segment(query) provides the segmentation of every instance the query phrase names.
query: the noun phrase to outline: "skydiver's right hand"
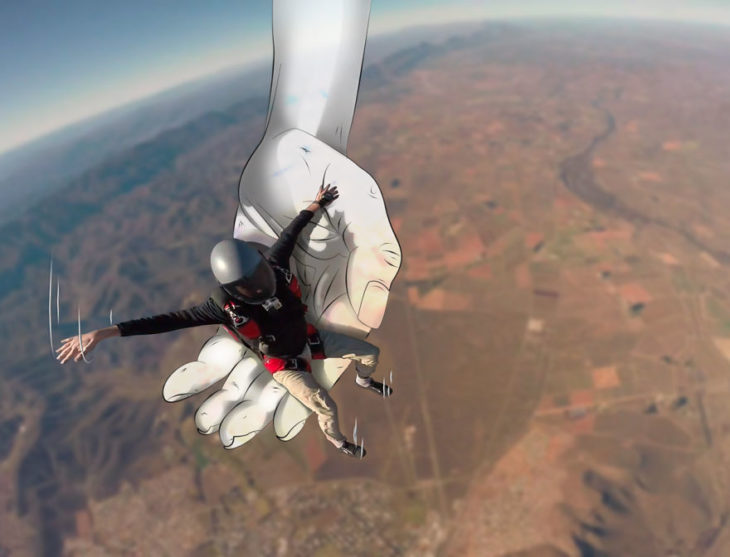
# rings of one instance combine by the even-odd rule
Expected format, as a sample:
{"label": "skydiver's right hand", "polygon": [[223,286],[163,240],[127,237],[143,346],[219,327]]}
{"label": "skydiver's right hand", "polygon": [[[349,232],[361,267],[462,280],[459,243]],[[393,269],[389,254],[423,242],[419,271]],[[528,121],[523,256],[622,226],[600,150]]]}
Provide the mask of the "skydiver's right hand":
{"label": "skydiver's right hand", "polygon": [[73,358],[74,361],[79,361],[83,355],[90,353],[101,340],[97,334],[98,331],[92,331],[83,334],[80,338],[77,336],[64,339],[61,347],[57,349],[58,354],[57,359],[62,364]]}
{"label": "skydiver's right hand", "polygon": [[119,336],[120,332],[116,326],[94,330],[79,336],[70,337],[62,340],[63,345],[56,350],[58,352],[57,359],[62,364],[72,358],[77,362],[84,356],[89,353],[103,340],[112,336]]}

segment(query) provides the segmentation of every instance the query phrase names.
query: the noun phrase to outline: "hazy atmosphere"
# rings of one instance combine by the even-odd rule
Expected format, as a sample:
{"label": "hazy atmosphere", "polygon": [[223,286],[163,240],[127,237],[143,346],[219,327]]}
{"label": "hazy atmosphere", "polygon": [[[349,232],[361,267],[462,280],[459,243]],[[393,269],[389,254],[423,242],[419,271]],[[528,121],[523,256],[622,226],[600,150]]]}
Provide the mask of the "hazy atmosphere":
{"label": "hazy atmosphere", "polygon": [[[121,4],[74,0],[69,2],[3,2],[0,8],[0,120],[0,153],[75,121],[181,83],[235,67],[271,58],[271,10],[269,2],[254,0],[234,1],[226,0],[214,3],[160,1],[152,3],[135,0]],[[637,17],[730,24],[730,9],[727,0],[657,0],[601,2],[597,1],[525,0],[518,3],[502,1],[373,0],[371,13],[370,36],[418,25],[428,25],[493,18],[528,17]]]}

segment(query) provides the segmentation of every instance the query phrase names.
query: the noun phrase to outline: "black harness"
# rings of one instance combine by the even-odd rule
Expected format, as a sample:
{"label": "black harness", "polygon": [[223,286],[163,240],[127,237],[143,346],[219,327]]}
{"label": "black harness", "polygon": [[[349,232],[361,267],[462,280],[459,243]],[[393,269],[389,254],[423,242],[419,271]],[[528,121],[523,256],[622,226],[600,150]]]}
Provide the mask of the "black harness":
{"label": "black harness", "polygon": [[[286,356],[268,356],[269,345],[276,341],[276,336],[272,334],[265,334],[261,329],[261,324],[253,318],[236,311],[236,307],[247,305],[239,303],[222,288],[215,290],[211,297],[220,308],[227,313],[233,326],[223,326],[245,346],[258,355],[266,368],[273,373],[280,369],[306,371],[312,370],[306,358]],[[285,296],[295,296],[297,300],[301,300],[301,295],[296,279],[290,270],[272,264],[278,274],[282,275],[288,287]],[[307,342],[312,350],[314,358],[319,359],[324,357],[321,340],[315,328],[307,324]],[[277,297],[273,297],[258,306],[270,314],[276,314],[283,306],[282,301]],[[252,321],[261,334],[257,338],[245,337],[239,329]],[[303,306],[305,311],[307,306]]]}

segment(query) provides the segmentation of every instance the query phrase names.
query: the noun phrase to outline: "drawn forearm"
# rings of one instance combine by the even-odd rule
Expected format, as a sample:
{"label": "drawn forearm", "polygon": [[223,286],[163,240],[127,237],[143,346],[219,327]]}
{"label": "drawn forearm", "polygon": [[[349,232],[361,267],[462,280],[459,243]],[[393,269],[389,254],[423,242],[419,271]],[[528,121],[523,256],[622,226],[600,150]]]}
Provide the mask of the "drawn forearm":
{"label": "drawn forearm", "polygon": [[292,128],[300,129],[316,136],[344,154],[355,108],[360,77],[369,17],[370,0],[273,0],[274,62],[267,129],[267,134],[273,135]]}

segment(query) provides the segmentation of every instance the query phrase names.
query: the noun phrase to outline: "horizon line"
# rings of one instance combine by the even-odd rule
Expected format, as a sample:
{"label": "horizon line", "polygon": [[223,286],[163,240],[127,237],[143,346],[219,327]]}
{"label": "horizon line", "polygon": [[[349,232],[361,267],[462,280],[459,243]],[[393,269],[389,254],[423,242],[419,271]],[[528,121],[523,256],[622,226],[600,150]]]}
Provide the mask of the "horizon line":
{"label": "horizon line", "polygon": [[[73,121],[10,146],[0,152],[0,158],[31,146],[32,144],[69,131],[73,128],[105,115],[124,109],[180,88],[232,73],[243,72],[253,70],[261,64],[266,64],[271,58],[266,55],[257,58],[220,67],[212,71],[186,78],[178,82],[169,83],[158,89],[104,108]],[[504,22],[521,22],[536,20],[584,21],[623,20],[635,22],[647,22],[707,26],[719,28],[730,28],[730,21],[726,22],[715,20],[690,20],[675,18],[659,18],[648,16],[600,15],[535,15],[506,16],[481,19],[459,19],[438,23],[425,23],[401,26],[384,29],[368,37],[368,40],[408,30],[432,27],[441,27],[457,24],[484,24]]]}

